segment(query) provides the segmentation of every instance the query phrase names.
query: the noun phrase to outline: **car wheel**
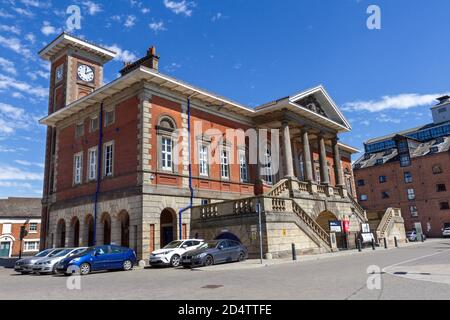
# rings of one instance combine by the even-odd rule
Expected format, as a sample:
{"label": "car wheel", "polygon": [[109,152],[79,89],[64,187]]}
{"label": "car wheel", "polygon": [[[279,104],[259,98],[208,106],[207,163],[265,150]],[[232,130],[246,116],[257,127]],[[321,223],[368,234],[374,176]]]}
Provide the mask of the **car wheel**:
{"label": "car wheel", "polygon": [[238,261],[241,262],[245,260],[245,255],[242,251],[239,255]]}
{"label": "car wheel", "polygon": [[89,274],[91,270],[91,265],[90,267],[89,263],[83,263],[80,267],[80,273],[81,275],[85,275]]}
{"label": "car wheel", "polygon": [[180,256],[176,254],[174,255],[173,255],[170,261],[171,266],[174,267],[178,267],[180,264]]}
{"label": "car wheel", "polygon": [[210,255],[209,255],[205,258],[204,265],[205,266],[210,266],[214,264],[214,261],[212,256]]}
{"label": "car wheel", "polygon": [[130,271],[133,267],[133,263],[129,260],[127,260],[123,262],[123,270],[126,271]]}

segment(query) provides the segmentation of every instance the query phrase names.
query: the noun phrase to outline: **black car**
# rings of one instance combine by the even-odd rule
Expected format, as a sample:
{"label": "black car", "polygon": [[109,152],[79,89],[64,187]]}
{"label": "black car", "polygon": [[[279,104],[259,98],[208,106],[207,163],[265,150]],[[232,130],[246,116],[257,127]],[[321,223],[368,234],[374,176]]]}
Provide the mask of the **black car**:
{"label": "black car", "polygon": [[247,248],[239,242],[225,239],[226,240],[218,240],[208,241],[195,250],[189,251],[182,255],[181,259],[181,263],[183,267],[187,268],[199,266],[208,266],[221,263],[240,261],[244,261],[248,256]]}

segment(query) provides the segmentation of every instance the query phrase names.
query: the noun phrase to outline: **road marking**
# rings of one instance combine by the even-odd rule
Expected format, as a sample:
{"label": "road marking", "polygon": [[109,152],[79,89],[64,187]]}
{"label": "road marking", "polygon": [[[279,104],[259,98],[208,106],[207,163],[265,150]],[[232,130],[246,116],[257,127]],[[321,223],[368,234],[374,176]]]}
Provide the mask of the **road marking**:
{"label": "road marking", "polygon": [[410,262],[418,261],[419,260],[433,256],[448,252],[450,249],[447,249],[442,251],[433,253],[434,254],[430,254],[423,256],[414,258],[403,261],[397,263],[383,268],[382,271],[385,272],[386,272],[387,269],[400,265]]}

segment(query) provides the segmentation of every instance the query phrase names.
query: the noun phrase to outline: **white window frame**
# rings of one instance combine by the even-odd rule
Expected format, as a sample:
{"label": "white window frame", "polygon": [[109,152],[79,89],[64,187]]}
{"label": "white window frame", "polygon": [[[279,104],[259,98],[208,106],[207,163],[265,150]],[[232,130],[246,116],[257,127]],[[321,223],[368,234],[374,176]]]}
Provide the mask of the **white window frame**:
{"label": "white window frame", "polygon": [[[97,180],[97,176],[98,158],[98,147],[97,146],[90,148],[88,151],[88,160],[87,167],[88,165],[87,180],[89,181],[93,181]],[[95,158],[93,162],[92,161],[92,153],[96,154],[95,155]],[[93,173],[92,175],[90,174]]]}
{"label": "white window frame", "polygon": [[[115,123],[115,109],[111,109],[109,110],[105,110],[105,113],[104,126],[107,127]],[[109,124],[107,121],[108,117],[106,116],[111,113],[112,115],[112,120]]]}
{"label": "white window frame", "polygon": [[240,181],[246,183],[250,182],[249,181],[248,165],[247,156],[246,150],[242,149],[238,151],[239,166],[240,172]]}
{"label": "white window frame", "polygon": [[413,188],[409,188],[408,190],[407,188],[407,194],[408,200],[414,200],[416,199],[415,190]]}
{"label": "white window frame", "polygon": [[2,234],[11,234],[12,230],[12,224],[10,223],[5,223],[3,224],[2,225]]}
{"label": "white window frame", "polygon": [[[84,126],[84,122],[80,122],[75,125],[75,134],[76,138],[79,138],[83,136],[84,134],[85,129]],[[78,130],[81,126],[81,132],[78,131]]]}
{"label": "white window frame", "polygon": [[[38,223],[36,222],[30,222],[29,224],[29,228],[28,228],[29,233],[37,233],[38,229]],[[33,229],[32,227],[33,225]]]}
{"label": "white window frame", "polygon": [[[174,145],[173,140],[171,137],[167,136],[161,136],[161,140],[160,158],[161,164],[160,166],[163,171],[166,171],[173,172],[173,153]],[[170,145],[170,151],[168,150]],[[169,143],[164,143],[167,142]]]}
{"label": "white window frame", "polygon": [[[90,132],[94,132],[98,130],[99,128],[99,118],[98,116],[94,116],[90,118],[89,129]],[[97,122],[97,124],[95,128],[93,126],[94,120],[98,121]]]}
{"label": "white window frame", "polygon": [[[79,152],[75,154],[74,153],[73,162],[73,183],[74,185],[78,185],[82,184],[83,166],[83,152]],[[78,166],[77,159],[79,159],[79,168]]]}
{"label": "white window frame", "polygon": [[221,179],[231,180],[230,179],[231,175],[230,168],[230,150],[226,147],[222,147],[220,150],[220,171]]}
{"label": "white window frame", "polygon": [[[416,218],[419,216],[417,206],[415,205],[410,205],[409,208],[410,213],[411,217]],[[411,209],[415,208],[415,209],[414,213],[413,210]]]}
{"label": "white window frame", "polygon": [[[40,243],[39,239],[26,239],[28,240],[24,240],[23,248],[23,252],[38,252],[39,250]],[[31,244],[29,243],[33,243],[35,244],[35,248],[34,249],[30,249],[27,247]]]}
{"label": "white window frame", "polygon": [[198,148],[199,166],[199,175],[202,176],[208,177],[209,175],[209,145],[202,143],[200,143]]}
{"label": "white window frame", "polygon": [[[109,141],[111,142],[104,143],[103,152],[103,176],[106,177],[110,177],[114,175],[114,151],[115,153],[114,141]],[[108,167],[108,148],[111,147],[111,158],[110,160],[111,162]],[[107,169],[111,168],[110,169],[110,170]]]}

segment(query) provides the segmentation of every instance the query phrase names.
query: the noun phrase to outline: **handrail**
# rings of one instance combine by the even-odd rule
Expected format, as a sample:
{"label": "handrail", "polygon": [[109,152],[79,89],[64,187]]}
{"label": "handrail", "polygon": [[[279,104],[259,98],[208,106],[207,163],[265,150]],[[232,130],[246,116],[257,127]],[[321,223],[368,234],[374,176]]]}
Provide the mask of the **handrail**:
{"label": "handrail", "polygon": [[290,189],[289,188],[288,179],[282,179],[271,188],[266,194],[268,196],[278,196],[286,190]]}
{"label": "handrail", "polygon": [[364,213],[365,211],[359,203],[349,194],[348,197],[350,199],[356,210],[355,211],[358,216],[359,216],[360,220],[365,221],[363,222],[367,221],[367,219]]}
{"label": "handrail", "polygon": [[323,241],[331,248],[331,242],[329,234],[314,220],[294,201],[292,201],[292,206],[293,210],[297,215],[314,233],[316,235]]}
{"label": "handrail", "polygon": [[377,228],[377,235],[379,235],[379,238],[384,238],[386,233],[388,229],[394,221],[394,217],[395,213],[393,208],[388,208],[385,213],[378,227]]}

